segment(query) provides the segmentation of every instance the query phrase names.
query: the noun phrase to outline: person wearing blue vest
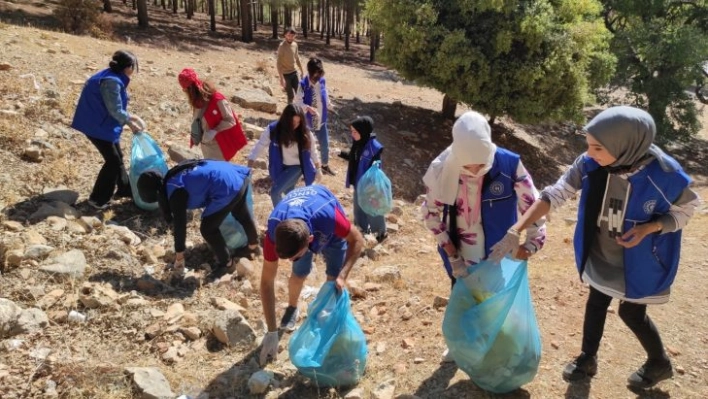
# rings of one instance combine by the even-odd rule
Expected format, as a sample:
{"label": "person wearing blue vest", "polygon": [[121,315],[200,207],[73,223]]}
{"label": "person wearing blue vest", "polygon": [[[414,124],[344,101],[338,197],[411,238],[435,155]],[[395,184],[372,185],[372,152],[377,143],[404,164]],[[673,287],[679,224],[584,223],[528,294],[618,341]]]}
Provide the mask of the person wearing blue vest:
{"label": "person wearing blue vest", "polygon": [[137,190],[144,201],[150,203],[158,202],[166,221],[173,224],[175,261],[171,277],[179,279],[185,275],[185,261],[187,214],[188,209],[204,208],[200,228],[201,234],[214,253],[218,263],[211,270],[210,278],[218,278],[232,268],[233,264],[228,247],[219,228],[229,213],[242,225],[247,237],[249,250],[254,251],[258,249],[258,235],[255,223],[248,208],[247,195],[251,172],[249,168],[223,161],[209,160],[186,160],[169,170],[164,177],[159,171],[150,170],[145,172],[138,177]]}
{"label": "person wearing blue vest", "polygon": [[[425,225],[435,236],[444,267],[453,285],[458,277],[466,276],[468,267],[487,258],[491,251],[491,246],[503,237],[507,230],[517,221],[518,215],[524,214],[539,195],[528,172],[517,154],[496,146],[491,139],[491,129],[486,119],[479,113],[471,111],[463,114],[457,119],[452,128],[453,143],[432,162],[423,178],[427,193],[422,209]],[[545,220],[541,219],[526,229],[526,242],[514,248],[514,256],[519,259],[526,259],[544,246],[546,234]],[[443,355],[445,361],[452,361],[447,349]]]}
{"label": "person wearing blue vest", "polygon": [[314,132],[320,146],[321,164],[321,169],[323,173],[333,176],[337,173],[328,165],[329,155],[329,132],[327,127],[329,102],[328,94],[326,86],[325,73],[320,59],[311,57],[307,64],[308,75],[304,77],[299,83],[298,89],[295,98],[294,103],[302,106],[306,111],[306,118],[308,127]]}
{"label": "person wearing blue vest", "polygon": [[268,331],[264,339],[260,357],[261,365],[265,364],[269,358],[276,360],[278,349],[278,332],[275,313],[275,280],[280,259],[288,259],[293,262],[288,287],[288,306],[282,318],[280,328],[289,331],[294,331],[298,316],[298,300],[305,280],[311,271],[314,254],[322,254],[326,265],[327,281],[334,281],[338,289],[342,289],[351,270],[364,247],[364,240],[358,229],[352,228],[343,208],[333,193],[322,185],[313,185],[294,189],[276,205],[269,217],[263,247],[264,258],[260,289],[261,298]]}
{"label": "person wearing blue vest", "polygon": [[375,161],[380,161],[382,152],[384,148],[382,144],[377,140],[376,135],[373,131],[373,119],[368,116],[357,117],[351,124],[350,127],[352,138],[352,145],[348,155],[348,167],[345,185],[348,189],[351,184],[354,188],[353,199],[354,223],[364,234],[373,233],[380,243],[386,238],[386,227],[384,215],[372,216],[367,214],[360,208],[358,200],[356,186],[359,180]]}
{"label": "person wearing blue vest", "polygon": [[649,113],[633,107],[619,106],[603,110],[584,127],[588,148],[553,186],[547,187],[526,214],[515,223],[502,240],[494,245],[491,259],[500,260],[518,243],[518,232],[552,210],[556,209],[581,191],[578,207],[578,220],[574,237],[575,261],[581,280],[589,285],[589,295],[586,303],[581,354],[564,368],[563,378],[572,381],[594,376],[597,372],[597,353],[605,326],[607,310],[613,298],[620,300],[618,315],[636,336],[647,353],[647,361],[627,379],[631,389],[645,389],[673,376],[672,366],[656,327],[647,314],[647,304],[668,303],[671,286],[677,273],[681,246],[681,232],[700,201],[696,193],[689,188],[691,180],[676,161],[653,144],[656,132],[654,120]]}
{"label": "person wearing blue vest", "polygon": [[294,104],[288,104],[284,109],[278,121],[270,123],[262,133],[259,140],[253,148],[248,157],[248,166],[253,167],[255,160],[262,156],[267,148],[269,157],[268,164],[269,174],[272,181],[270,196],[274,207],[284,195],[294,189],[301,176],[304,177],[305,185],[310,185],[321,179],[319,156],[316,146],[316,139],[305,123],[305,114],[303,108]]}
{"label": "person wearing blue vest", "polygon": [[131,75],[138,70],[138,60],[130,51],[120,50],[114,53],[108,68],[93,75],[85,83],[78,101],[71,127],[86,135],[104,159],[104,163],[95,182],[87,203],[97,209],[106,209],[115,192],[116,197],[132,197],[130,185],[123,160],[120,139],[124,124],[128,125],[134,134],[143,128],[139,125],[140,118],[127,112],[129,97],[127,91]]}

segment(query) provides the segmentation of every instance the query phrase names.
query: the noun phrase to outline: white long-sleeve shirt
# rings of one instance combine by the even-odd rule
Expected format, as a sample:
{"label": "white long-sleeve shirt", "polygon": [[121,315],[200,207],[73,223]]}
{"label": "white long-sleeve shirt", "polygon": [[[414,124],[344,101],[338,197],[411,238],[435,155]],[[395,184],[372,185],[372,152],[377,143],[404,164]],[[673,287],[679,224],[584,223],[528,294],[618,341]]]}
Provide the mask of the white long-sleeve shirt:
{"label": "white long-sleeve shirt", "polygon": [[[270,128],[267,126],[262,133],[258,141],[251,151],[248,157],[248,160],[253,161],[263,156],[266,152],[270,145]],[[283,163],[285,165],[300,165],[299,153],[297,143],[293,142],[290,146],[282,147]],[[312,160],[315,165],[319,164],[320,155],[317,149],[317,140],[310,130],[308,132],[311,144],[310,154]]]}

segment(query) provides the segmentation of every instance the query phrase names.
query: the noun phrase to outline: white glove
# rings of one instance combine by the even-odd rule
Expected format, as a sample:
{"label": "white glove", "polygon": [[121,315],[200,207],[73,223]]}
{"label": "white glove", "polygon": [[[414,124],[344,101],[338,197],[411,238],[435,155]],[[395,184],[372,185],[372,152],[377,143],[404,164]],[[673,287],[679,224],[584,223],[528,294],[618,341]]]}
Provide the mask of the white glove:
{"label": "white glove", "polygon": [[204,135],[202,141],[206,143],[209,142],[213,141],[218,132],[216,130],[210,129]]}
{"label": "white glove", "polygon": [[314,181],[315,183],[319,183],[321,180],[323,175],[320,168],[318,168],[315,175],[315,179]]}
{"label": "white glove", "polygon": [[262,342],[262,347],[260,355],[260,362],[261,366],[265,366],[265,365],[269,360],[273,361],[277,359],[279,339],[277,330],[276,331],[266,333],[266,334]]}
{"label": "white glove", "polygon": [[517,230],[513,229],[509,229],[504,237],[498,242],[491,247],[492,251],[488,258],[488,260],[494,263],[499,263],[507,254],[512,253],[519,247],[520,241],[520,234]]}
{"label": "white glove", "polygon": [[469,274],[467,270],[467,265],[463,258],[459,256],[450,257],[450,261],[452,268],[452,273],[455,278],[461,278],[465,277]]}

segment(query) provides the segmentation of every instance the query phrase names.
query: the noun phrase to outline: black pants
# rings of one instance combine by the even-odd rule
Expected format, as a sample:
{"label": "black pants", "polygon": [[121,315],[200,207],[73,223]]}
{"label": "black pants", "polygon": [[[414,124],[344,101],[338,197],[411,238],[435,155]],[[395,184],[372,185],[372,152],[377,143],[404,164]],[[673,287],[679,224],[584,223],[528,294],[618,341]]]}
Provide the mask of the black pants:
{"label": "black pants", "polygon": [[242,225],[247,236],[249,245],[258,244],[258,236],[255,224],[248,209],[247,200],[245,193],[249,183],[248,179],[244,184],[244,188],[234,200],[222,209],[208,216],[203,218],[200,227],[200,231],[203,237],[212,249],[217,258],[219,266],[225,266],[228,262],[230,258],[229,250],[219,228],[229,212]]}
{"label": "black pants", "polygon": [[[635,335],[647,353],[649,360],[668,360],[658,331],[646,312],[646,305],[620,301],[618,313],[620,317]],[[607,310],[611,302],[612,298],[591,287],[586,307],[583,331],[582,351],[589,355],[596,355],[602,338],[607,314]]]}
{"label": "black pants", "polygon": [[88,137],[92,144],[97,148],[104,160],[104,164],[100,170],[89,198],[91,200],[99,205],[106,204],[113,196],[115,192],[118,197],[131,197],[131,189],[129,179],[124,165],[122,152],[120,144]]}
{"label": "black pants", "polygon": [[285,85],[285,89],[287,94],[288,104],[292,103],[294,99],[295,93],[297,92],[299,83],[297,72],[293,72],[289,74],[284,74]]}

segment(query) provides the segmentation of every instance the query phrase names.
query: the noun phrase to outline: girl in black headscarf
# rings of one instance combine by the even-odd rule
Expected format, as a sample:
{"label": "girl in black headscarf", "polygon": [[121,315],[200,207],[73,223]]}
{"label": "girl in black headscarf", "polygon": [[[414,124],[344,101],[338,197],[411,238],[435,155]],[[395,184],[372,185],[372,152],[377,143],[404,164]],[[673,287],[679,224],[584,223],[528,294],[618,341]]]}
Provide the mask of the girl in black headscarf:
{"label": "girl in black headscarf", "polygon": [[354,223],[364,234],[373,233],[379,242],[383,241],[386,237],[386,229],[384,216],[374,216],[366,214],[361,208],[358,203],[356,186],[359,180],[375,161],[380,160],[384,146],[376,139],[376,135],[373,131],[373,121],[371,117],[366,116],[356,118],[351,124],[350,127],[353,143],[349,153],[347,174],[345,184],[347,188],[353,185],[354,189],[353,203],[354,211]]}

